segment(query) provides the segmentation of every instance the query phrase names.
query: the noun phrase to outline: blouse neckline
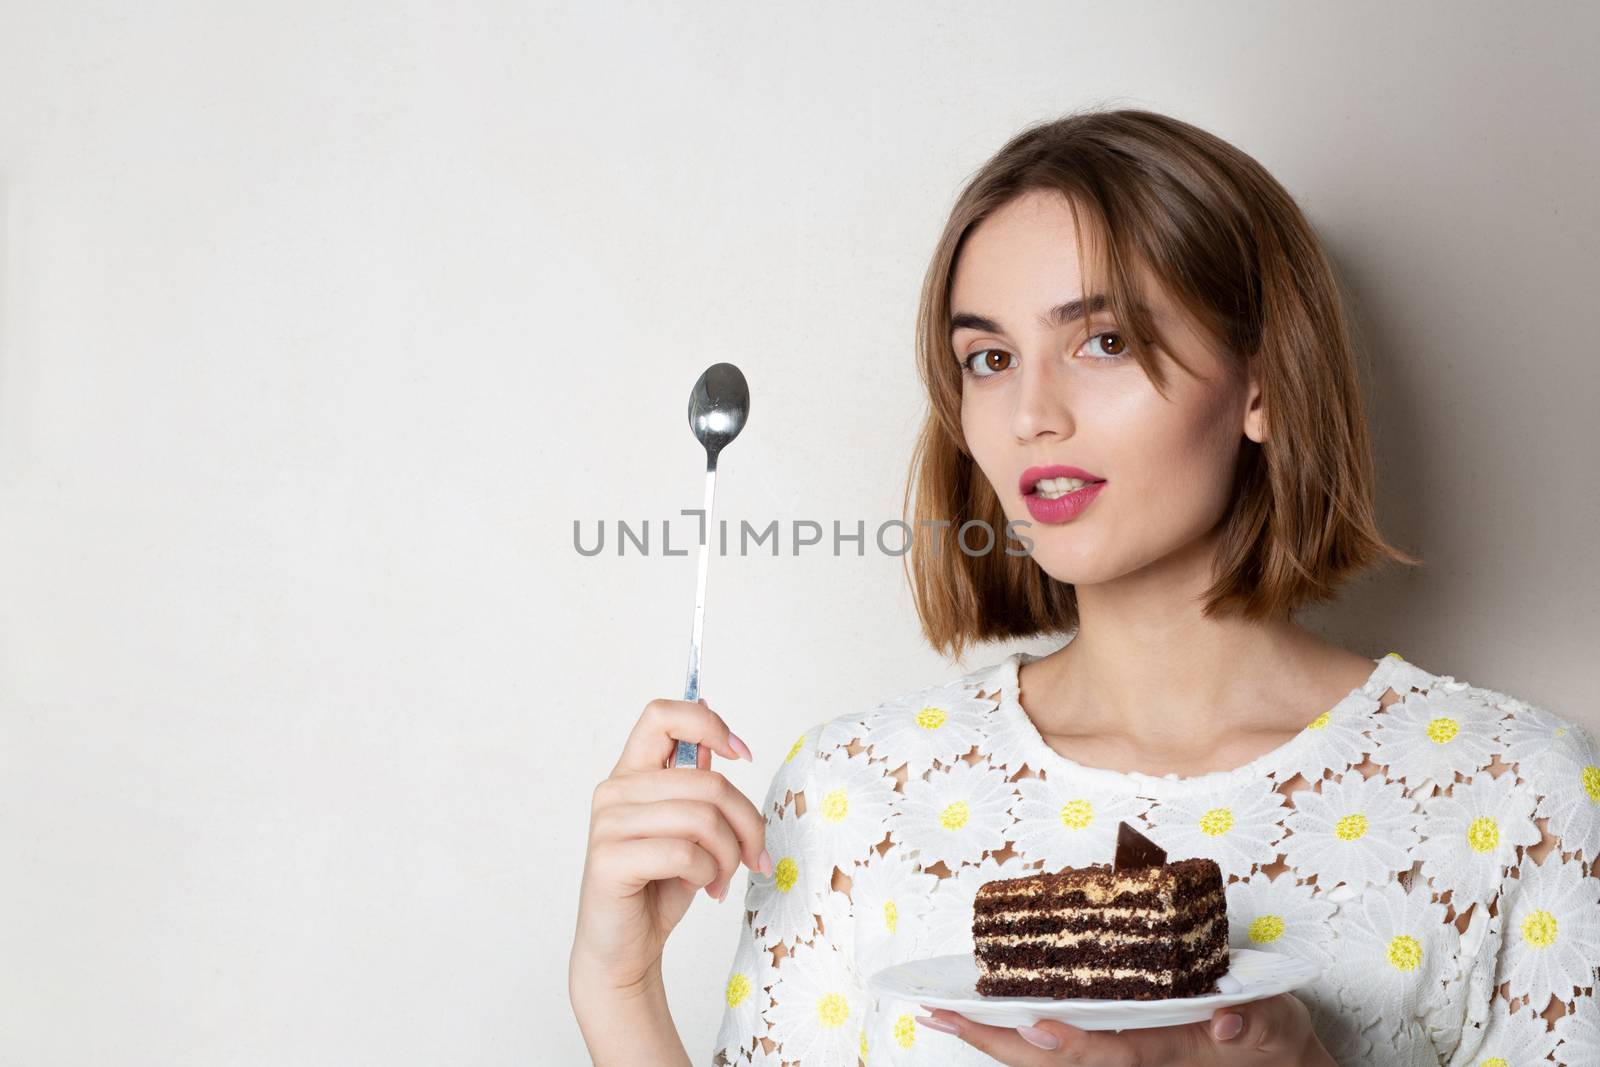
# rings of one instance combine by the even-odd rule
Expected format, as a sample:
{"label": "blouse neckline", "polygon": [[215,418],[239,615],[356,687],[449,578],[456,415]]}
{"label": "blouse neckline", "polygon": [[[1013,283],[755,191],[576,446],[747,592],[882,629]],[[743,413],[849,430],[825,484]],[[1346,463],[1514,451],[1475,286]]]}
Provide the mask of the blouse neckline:
{"label": "blouse neckline", "polygon": [[[1125,786],[1128,782],[1169,793],[1208,789],[1233,782],[1242,777],[1265,777],[1269,772],[1293,762],[1302,747],[1316,742],[1315,732],[1301,728],[1293,737],[1240,766],[1187,776],[1177,774],[1153,775],[1137,771],[1123,771],[1083,764],[1053,749],[1044,739],[1020,702],[1020,666],[1051,654],[1019,651],[1002,660],[996,677],[999,683],[999,698],[995,713],[998,727],[1011,734],[1011,741],[1026,763],[1036,770],[1071,774],[1101,784]],[[1377,712],[1391,672],[1407,662],[1396,652],[1377,659],[1366,681],[1348,692],[1330,710],[1336,715],[1345,710],[1368,719]]]}

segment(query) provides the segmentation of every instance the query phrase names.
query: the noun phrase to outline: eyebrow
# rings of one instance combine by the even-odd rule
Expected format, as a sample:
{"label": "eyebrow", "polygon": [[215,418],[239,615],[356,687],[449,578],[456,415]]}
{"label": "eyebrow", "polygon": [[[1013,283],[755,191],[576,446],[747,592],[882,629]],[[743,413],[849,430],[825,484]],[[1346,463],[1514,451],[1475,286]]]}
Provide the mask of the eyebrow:
{"label": "eyebrow", "polygon": [[[1039,318],[1040,326],[1047,328],[1065,326],[1106,308],[1108,301],[1106,295],[1097,293],[1090,296],[1087,300],[1076,298],[1056,306]],[[994,320],[971,312],[959,312],[952,315],[950,334],[964,328],[999,333],[1005,330]],[[1155,317],[1146,305],[1139,303],[1135,305],[1138,312],[1150,318]]]}

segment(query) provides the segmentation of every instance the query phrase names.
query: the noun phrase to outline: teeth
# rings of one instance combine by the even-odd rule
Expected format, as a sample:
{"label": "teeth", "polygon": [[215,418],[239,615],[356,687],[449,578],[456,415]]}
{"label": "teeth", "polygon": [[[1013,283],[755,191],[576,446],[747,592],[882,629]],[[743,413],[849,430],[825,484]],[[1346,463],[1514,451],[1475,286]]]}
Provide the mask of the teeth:
{"label": "teeth", "polygon": [[1037,482],[1034,490],[1037,495],[1045,499],[1056,499],[1092,483],[1074,478],[1061,477],[1050,479],[1043,479]]}

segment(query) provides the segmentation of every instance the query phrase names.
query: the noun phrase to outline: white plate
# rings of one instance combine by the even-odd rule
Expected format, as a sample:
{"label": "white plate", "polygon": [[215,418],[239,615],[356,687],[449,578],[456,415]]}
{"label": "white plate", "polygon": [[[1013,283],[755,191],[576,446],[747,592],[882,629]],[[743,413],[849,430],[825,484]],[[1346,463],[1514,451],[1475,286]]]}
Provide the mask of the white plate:
{"label": "white plate", "polygon": [[1031,1024],[1046,1019],[1065,1022],[1085,1030],[1124,1030],[1179,1025],[1209,1018],[1216,1009],[1265,998],[1312,983],[1321,974],[1318,965],[1305,959],[1250,949],[1231,949],[1229,971],[1218,983],[1225,992],[1189,997],[1150,1000],[1066,999],[979,996],[975,987],[979,972],[975,957],[968,953],[912,961],[877,972],[868,979],[868,988],[875,994],[957,1012],[980,1023],[1008,1027]]}

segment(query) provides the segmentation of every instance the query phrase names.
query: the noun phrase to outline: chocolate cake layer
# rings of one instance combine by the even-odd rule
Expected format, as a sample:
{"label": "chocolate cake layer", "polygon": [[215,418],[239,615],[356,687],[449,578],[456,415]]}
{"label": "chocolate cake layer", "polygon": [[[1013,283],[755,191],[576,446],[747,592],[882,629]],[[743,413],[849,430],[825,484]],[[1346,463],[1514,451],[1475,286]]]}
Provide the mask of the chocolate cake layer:
{"label": "chocolate cake layer", "polygon": [[1056,902],[1089,906],[1116,904],[1124,906],[1151,906],[1171,904],[1176,896],[1182,896],[1220,884],[1220,870],[1212,860],[1195,858],[1176,861],[1161,867],[1141,868],[1130,871],[1116,871],[1104,863],[1017,878],[990,881],[979,888],[979,902],[1043,898]]}
{"label": "chocolate cake layer", "polygon": [[1226,920],[1220,919],[1198,928],[1191,939],[1155,938],[1134,942],[1110,942],[1093,939],[1064,944],[1053,943],[1039,938],[1028,938],[1010,944],[990,939],[979,951],[986,950],[993,964],[1011,968],[1048,969],[1113,966],[1154,971],[1188,968],[1211,955],[1227,941]]}
{"label": "chocolate cake layer", "polygon": [[975,943],[998,947],[1022,944],[1063,945],[1097,944],[1103,945],[1171,944],[1174,939],[1191,944],[1213,933],[1224,917],[1214,907],[1197,920],[1178,925],[1176,935],[1172,924],[1106,924],[1095,922],[1094,917],[1082,915],[1069,916],[1039,915],[1012,922],[996,922],[991,919],[974,925]]}
{"label": "chocolate cake layer", "polygon": [[1045,910],[1010,908],[1006,910],[983,911],[975,907],[974,935],[1017,932],[1040,933],[1061,931],[1104,930],[1126,931],[1132,933],[1168,933],[1174,926],[1210,916],[1224,907],[1219,890],[1175,909],[1136,909],[1073,907]]}
{"label": "chocolate cake layer", "polygon": [[1228,972],[1228,953],[1223,952],[1210,962],[1180,975],[1160,974],[1152,977],[1143,972],[1115,970],[1097,971],[1082,975],[1060,972],[1045,974],[1000,973],[980,975],[977,984],[978,994],[985,996],[1025,996],[1029,997],[1150,1000],[1205,995],[1216,991],[1216,979]]}

